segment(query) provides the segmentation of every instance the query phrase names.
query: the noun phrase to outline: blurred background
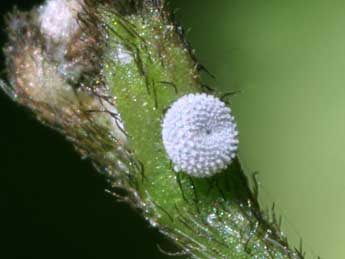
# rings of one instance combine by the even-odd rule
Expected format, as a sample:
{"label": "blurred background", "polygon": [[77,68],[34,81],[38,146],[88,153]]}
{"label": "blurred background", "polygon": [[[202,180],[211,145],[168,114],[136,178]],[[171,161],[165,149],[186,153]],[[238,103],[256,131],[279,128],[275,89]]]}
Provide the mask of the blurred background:
{"label": "blurred background", "polygon": [[188,37],[197,51],[198,57],[218,79],[213,83],[226,91],[241,90],[239,94],[232,99],[232,106],[238,122],[240,131],[240,156],[248,176],[255,171],[259,171],[259,180],[261,184],[260,196],[264,206],[269,207],[275,201],[278,213],[283,217],[284,229],[293,243],[297,245],[302,236],[305,250],[312,259],[318,256],[331,259],[345,258],[344,234],[345,230],[345,154],[344,150],[345,142],[345,1],[298,0],[282,1],[273,0],[259,1],[239,0],[193,1],[173,0],[174,6],[180,8],[179,17],[186,28],[192,28]]}
{"label": "blurred background", "polygon": [[[263,1],[235,0],[169,0],[171,7],[176,10],[178,20],[186,29],[191,28],[187,35],[197,52],[200,61],[216,76],[216,80],[206,79],[210,85],[220,87],[224,92],[241,91],[230,100],[240,128],[240,156],[248,176],[259,171],[260,199],[265,209],[276,203],[277,213],[283,217],[284,231],[293,245],[298,246],[301,238],[309,259],[319,257],[332,259],[345,258],[345,203],[345,104],[345,1],[297,0],[284,1],[270,0]],[[166,241],[127,206],[116,202],[104,192],[105,180],[94,171],[89,162],[80,159],[63,137],[37,123],[27,111],[11,103],[4,95],[0,93],[0,100],[2,121],[0,129],[0,237],[4,240],[1,244],[0,258],[98,258],[137,258],[162,259],[167,257],[158,252],[156,244],[168,247]],[[18,1],[1,3],[1,14],[7,13],[15,4],[28,9],[35,1]],[[2,29],[1,36],[2,43],[5,38]]]}

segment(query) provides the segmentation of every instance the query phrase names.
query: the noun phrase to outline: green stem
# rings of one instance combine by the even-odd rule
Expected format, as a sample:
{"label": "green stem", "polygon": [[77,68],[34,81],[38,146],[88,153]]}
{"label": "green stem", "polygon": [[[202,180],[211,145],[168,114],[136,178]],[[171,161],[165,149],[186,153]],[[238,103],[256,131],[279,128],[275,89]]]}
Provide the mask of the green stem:
{"label": "green stem", "polygon": [[[86,1],[85,12],[80,15],[80,20],[84,27],[79,39],[72,39],[66,49],[66,56],[71,53],[72,66],[80,65],[84,68],[78,78],[72,80],[65,74],[59,74],[58,69],[62,62],[66,62],[66,58],[57,62],[52,60],[48,50],[40,49],[36,37],[43,37],[32,33],[40,29],[32,21],[26,25],[31,32],[30,36],[17,36],[18,28],[9,27],[11,40],[6,50],[9,65],[8,72],[12,88],[2,87],[17,101],[31,108],[42,121],[58,129],[72,141],[80,152],[90,157],[100,172],[106,174],[111,185],[110,192],[119,199],[125,200],[137,208],[151,224],[176,243],[190,258],[303,258],[300,252],[290,249],[274,215],[270,218],[262,213],[257,200],[257,187],[252,191],[244,174],[239,159],[235,159],[229,168],[213,177],[200,179],[190,177],[183,173],[176,173],[165,152],[161,137],[161,123],[165,112],[174,101],[185,94],[205,92],[221,97],[222,93],[203,86],[201,78],[203,67],[197,61],[191,48],[184,38],[182,30],[172,19],[163,1],[128,1],[125,5],[111,4],[101,1]],[[48,83],[53,92],[46,93],[46,77],[39,77],[35,55],[41,55],[45,61],[41,67],[49,77],[55,76],[61,80]],[[90,55],[98,52],[97,61],[101,70],[85,69],[91,63],[79,58],[85,53]],[[115,133],[114,118],[119,122],[118,115],[124,125],[123,133]],[[22,44],[25,43],[26,49],[16,52],[10,47]],[[18,65],[18,59],[25,63],[30,65],[23,68]],[[37,85],[33,89],[25,87],[34,81]],[[39,88],[43,79],[45,88]],[[112,110],[116,108],[116,112],[109,112],[109,104]],[[81,37],[91,40],[79,41]],[[74,50],[75,45],[82,48]]]}

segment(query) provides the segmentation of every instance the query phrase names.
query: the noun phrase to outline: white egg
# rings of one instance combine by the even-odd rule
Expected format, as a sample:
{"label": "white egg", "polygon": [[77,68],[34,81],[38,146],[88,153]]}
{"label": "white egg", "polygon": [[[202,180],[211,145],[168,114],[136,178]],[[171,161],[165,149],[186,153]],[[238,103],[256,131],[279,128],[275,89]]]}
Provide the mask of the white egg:
{"label": "white egg", "polygon": [[162,133],[163,143],[168,156],[173,163],[175,171],[179,172],[181,171],[195,177],[208,177],[220,172],[228,166],[236,156],[236,152],[238,147],[238,133],[236,124],[229,108],[219,98],[205,94],[190,94],[182,97],[174,102],[166,114],[162,124]]}

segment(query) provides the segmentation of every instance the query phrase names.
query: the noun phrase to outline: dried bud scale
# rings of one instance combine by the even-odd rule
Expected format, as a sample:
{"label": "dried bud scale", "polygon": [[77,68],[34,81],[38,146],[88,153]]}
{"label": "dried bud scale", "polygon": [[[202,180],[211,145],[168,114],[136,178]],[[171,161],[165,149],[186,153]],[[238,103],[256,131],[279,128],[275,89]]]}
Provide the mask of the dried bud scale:
{"label": "dried bud scale", "polygon": [[49,0],[39,8],[39,13],[38,18],[41,31],[47,37],[54,41],[66,41],[77,31],[79,27],[77,17],[82,8],[82,0]]}
{"label": "dried bud scale", "polygon": [[[243,178],[243,173],[235,154],[237,147],[237,136],[236,125],[229,109],[215,97],[204,94],[200,77],[200,67],[184,37],[180,28],[171,18],[162,0],[128,1],[64,0],[48,0],[44,5],[27,13],[14,13],[8,22],[9,42],[5,48],[9,86],[0,85],[14,100],[32,109],[40,120],[63,133],[84,156],[88,156],[100,172],[108,175],[110,183],[115,189],[124,189],[127,197],[121,197],[139,209],[152,225],[171,238],[192,258],[252,258],[253,253],[259,258],[300,258],[298,254],[289,250],[285,241],[277,229],[267,223],[261,215],[256,201]],[[207,179],[199,179],[195,182],[184,175],[177,177],[165,151],[169,151],[170,142],[180,144],[183,139],[175,132],[174,123],[180,123],[168,116],[181,113],[182,126],[187,125],[189,119],[196,120],[191,124],[201,130],[210,129],[210,138],[201,147],[210,146],[205,156],[193,155],[193,167],[184,166],[186,160],[180,158],[179,150],[173,148],[171,157],[178,169],[197,176],[209,176],[221,171],[226,172],[214,176],[215,181],[221,181],[208,191]],[[172,106],[163,125],[163,142],[162,138],[162,117],[173,102],[178,103],[177,108]],[[192,137],[192,145],[198,145],[198,134]],[[196,149],[188,149],[187,153],[200,152],[200,146]],[[191,110],[185,101],[193,104]]]}

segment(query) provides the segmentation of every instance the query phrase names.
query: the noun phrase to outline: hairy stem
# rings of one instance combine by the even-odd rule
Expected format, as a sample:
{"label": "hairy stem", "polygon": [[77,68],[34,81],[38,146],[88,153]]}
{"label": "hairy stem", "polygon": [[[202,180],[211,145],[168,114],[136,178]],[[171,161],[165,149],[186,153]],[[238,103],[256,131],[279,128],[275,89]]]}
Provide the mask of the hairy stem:
{"label": "hairy stem", "polygon": [[[208,93],[222,98],[227,95],[203,84],[200,74],[207,71],[196,59],[193,50],[184,37],[182,28],[178,26],[162,1],[147,0],[139,1],[103,1],[73,0],[59,2],[60,6],[51,0],[44,7],[27,13],[15,12],[8,20],[9,43],[6,47],[8,84],[2,83],[2,87],[8,95],[16,101],[30,108],[42,122],[62,132],[83,156],[89,157],[99,171],[107,176],[110,184],[109,191],[117,198],[130,203],[154,226],[176,243],[187,257],[195,258],[303,258],[302,252],[290,249],[286,239],[282,234],[273,209],[270,217],[263,214],[257,200],[257,187],[251,190],[238,158],[224,171],[210,178],[193,178],[183,173],[174,172],[172,163],[167,157],[161,138],[161,125],[163,116],[171,104],[180,97],[189,93]],[[54,12],[54,8],[61,8],[66,15],[65,24],[45,18],[46,13]]]}

